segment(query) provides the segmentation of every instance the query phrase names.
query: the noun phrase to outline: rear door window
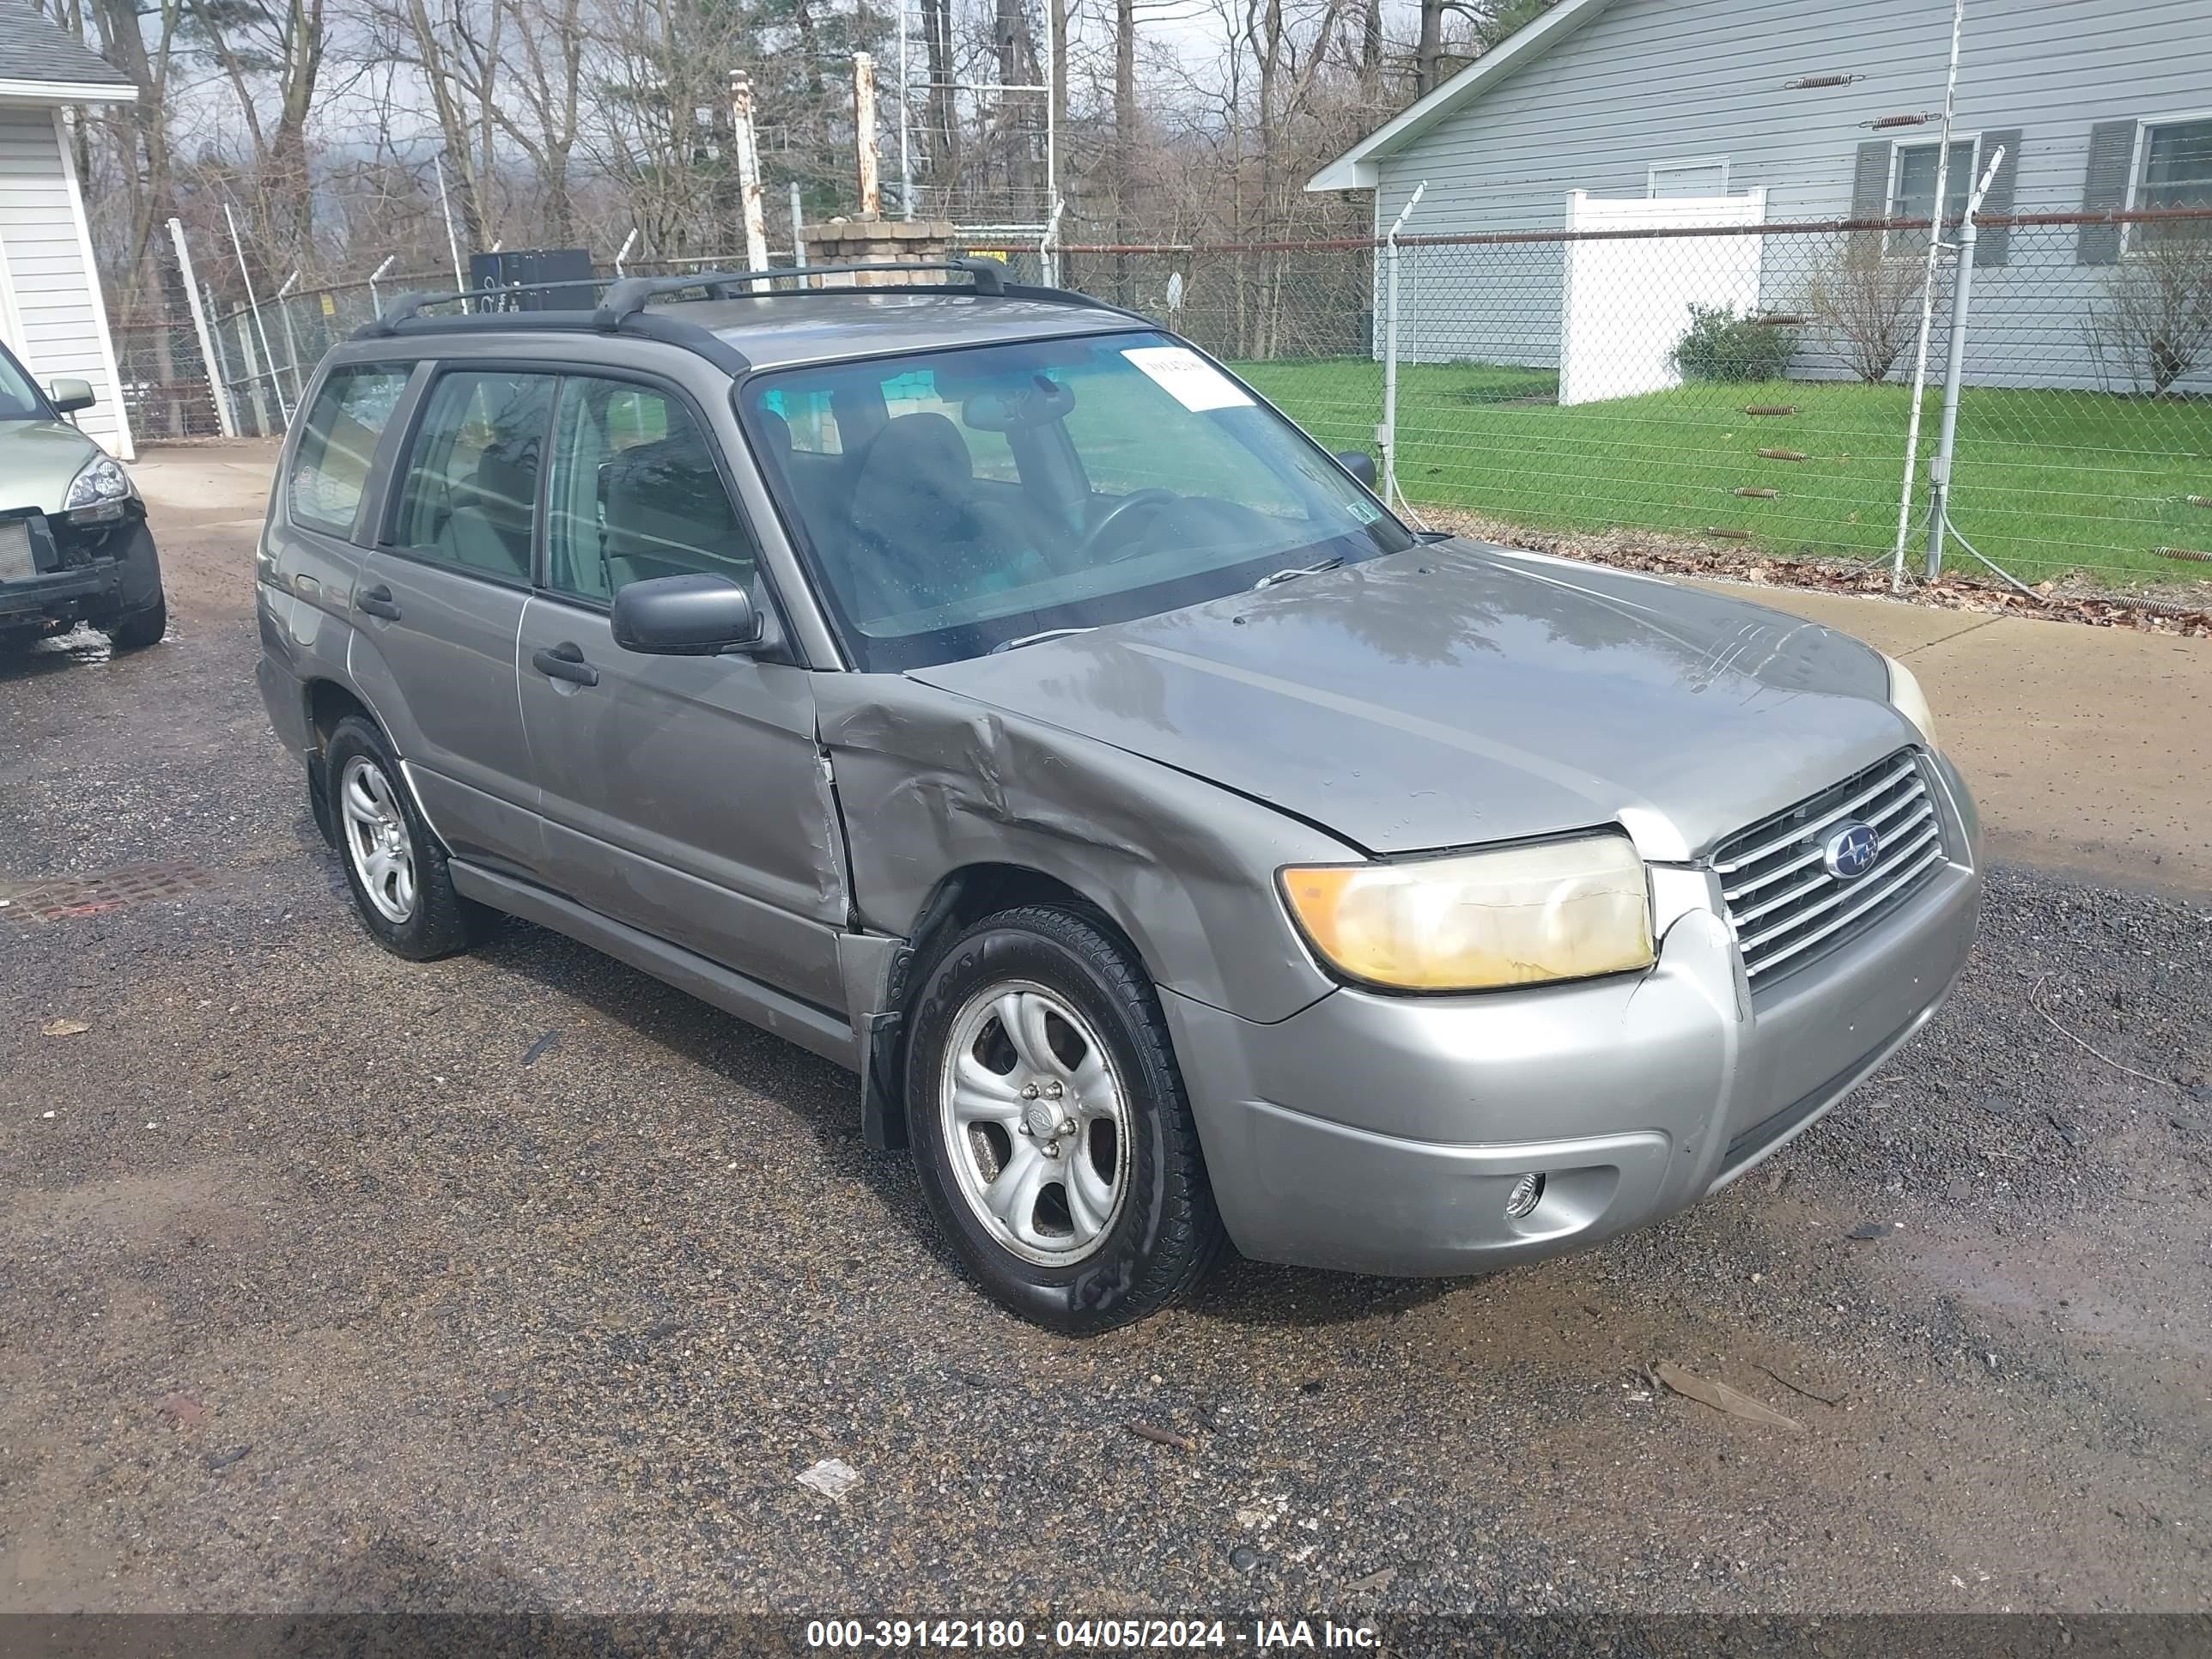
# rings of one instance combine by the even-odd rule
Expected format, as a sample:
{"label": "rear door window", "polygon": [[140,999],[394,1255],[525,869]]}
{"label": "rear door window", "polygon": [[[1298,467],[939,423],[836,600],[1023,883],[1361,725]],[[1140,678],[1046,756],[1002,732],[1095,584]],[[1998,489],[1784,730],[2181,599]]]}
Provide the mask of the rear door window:
{"label": "rear door window", "polygon": [[529,582],[536,531],[538,480],[546,444],[556,377],[542,374],[455,370],[442,376],[434,387],[409,458],[392,544],[415,557],[512,582]]}
{"label": "rear door window", "polygon": [[324,383],[308,414],[287,482],[287,500],[294,522],[339,537],[350,535],[380,439],[406,385],[411,369],[406,365],[361,365],[334,369]]}

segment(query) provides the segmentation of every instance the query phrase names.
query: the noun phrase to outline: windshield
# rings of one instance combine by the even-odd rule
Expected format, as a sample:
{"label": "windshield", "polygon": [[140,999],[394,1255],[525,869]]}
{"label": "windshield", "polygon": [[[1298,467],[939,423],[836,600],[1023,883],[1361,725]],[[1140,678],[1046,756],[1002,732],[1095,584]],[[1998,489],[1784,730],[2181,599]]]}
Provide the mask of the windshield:
{"label": "windshield", "polygon": [[0,345],[0,420],[45,420],[50,418],[43,396],[23,368],[4,345]]}
{"label": "windshield", "polygon": [[1132,619],[1220,597],[1282,570],[1368,558],[1412,545],[1412,537],[1322,450],[1197,353],[1157,333],[1130,333],[933,352],[766,374],[745,384],[744,410],[849,651],[864,671],[893,672],[981,654],[1038,634]]}

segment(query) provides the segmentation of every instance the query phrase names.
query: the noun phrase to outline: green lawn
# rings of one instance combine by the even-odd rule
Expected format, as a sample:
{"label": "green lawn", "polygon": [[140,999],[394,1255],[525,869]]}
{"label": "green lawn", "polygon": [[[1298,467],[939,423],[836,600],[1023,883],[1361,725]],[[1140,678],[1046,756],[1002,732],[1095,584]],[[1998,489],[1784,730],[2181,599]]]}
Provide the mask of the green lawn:
{"label": "green lawn", "polygon": [[[1741,530],[1769,552],[1885,557],[1893,542],[1910,392],[1900,386],[1830,383],[1696,384],[1644,396],[1562,409],[1551,403],[1557,376],[1545,370],[1458,364],[1404,366],[1399,380],[1400,482],[1411,501],[1470,511],[1536,528],[1590,531],[1624,526],[1694,537],[1709,530]],[[2125,399],[2097,392],[1969,389],[1961,404],[1952,519],[1982,551],[2028,581],[2078,568],[2118,582],[2203,578],[2208,567],[2157,557],[2156,546],[2212,550],[2212,509],[2189,505],[2186,496],[2212,497],[2212,401]],[[1239,364],[1239,371],[1331,448],[1371,447],[1381,404],[1381,366],[1361,359]],[[1941,396],[1931,389],[1923,410],[1920,488],[1934,445]],[[1751,416],[1745,404],[1794,404],[1795,415]],[[1801,452],[1803,462],[1759,458],[1761,447]],[[1739,497],[1743,488],[1777,489],[1774,499]],[[1954,565],[1972,565],[1954,548]]]}

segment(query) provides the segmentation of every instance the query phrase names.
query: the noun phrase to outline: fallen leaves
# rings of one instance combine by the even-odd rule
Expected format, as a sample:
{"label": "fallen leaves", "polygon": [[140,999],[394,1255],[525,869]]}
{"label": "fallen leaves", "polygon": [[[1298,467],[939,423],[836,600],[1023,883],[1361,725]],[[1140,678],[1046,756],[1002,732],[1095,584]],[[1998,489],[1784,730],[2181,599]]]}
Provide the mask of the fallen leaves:
{"label": "fallen leaves", "polygon": [[[1505,545],[1605,566],[1663,575],[1715,578],[1841,593],[1891,597],[1888,562],[1774,557],[1745,547],[1713,546],[1692,539],[1676,540],[1641,531],[1617,530],[1597,535],[1537,532],[1448,509],[1423,507],[1422,515],[1435,527]],[[2175,589],[2189,604],[2080,589],[2069,582],[2045,581],[2031,594],[1952,571],[1931,582],[1915,579],[1909,592],[1914,601],[1960,611],[2021,616],[2185,637],[2212,638],[2212,595],[2202,583]]]}
{"label": "fallen leaves", "polygon": [[1675,1393],[1740,1419],[1793,1431],[1802,1431],[1803,1425],[1724,1383],[1702,1376],[1669,1361],[1661,1360],[1650,1366],[1653,1380]]}
{"label": "fallen leaves", "polygon": [[57,1017],[46,1021],[40,1027],[42,1035],[50,1037],[64,1037],[81,1034],[92,1029],[88,1022],[64,1017]]}

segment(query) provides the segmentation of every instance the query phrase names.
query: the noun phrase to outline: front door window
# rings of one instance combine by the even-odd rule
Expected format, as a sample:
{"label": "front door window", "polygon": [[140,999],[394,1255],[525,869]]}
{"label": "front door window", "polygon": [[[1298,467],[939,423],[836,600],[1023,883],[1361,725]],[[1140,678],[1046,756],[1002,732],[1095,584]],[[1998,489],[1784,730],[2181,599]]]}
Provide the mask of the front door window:
{"label": "front door window", "polygon": [[630,581],[676,574],[712,573],[750,587],[756,567],[754,547],[738,519],[704,433],[685,403],[667,391],[627,381],[571,376],[559,395],[558,441],[548,489],[548,586],[556,592],[602,605]]}

